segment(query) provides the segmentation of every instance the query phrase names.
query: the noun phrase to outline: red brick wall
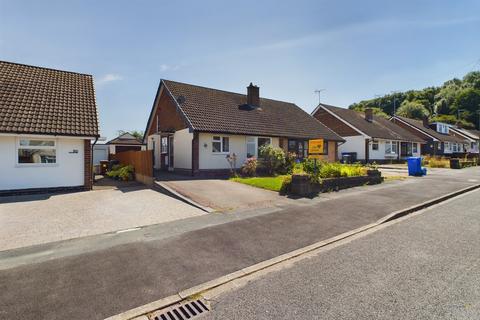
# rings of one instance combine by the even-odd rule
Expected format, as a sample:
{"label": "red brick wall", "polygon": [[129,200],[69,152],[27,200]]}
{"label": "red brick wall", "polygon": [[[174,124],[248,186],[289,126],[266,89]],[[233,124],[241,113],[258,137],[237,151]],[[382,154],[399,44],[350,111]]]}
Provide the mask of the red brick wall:
{"label": "red brick wall", "polygon": [[199,134],[198,132],[194,132],[193,134],[192,147],[192,173],[195,174],[199,171]]}
{"label": "red brick wall", "polygon": [[186,124],[176,107],[175,103],[165,90],[163,90],[158,100],[156,112],[153,116],[151,126],[148,132],[147,136],[153,134],[157,132],[157,115],[158,117],[158,131],[175,131],[187,128]]}
{"label": "red brick wall", "polygon": [[361,135],[357,131],[353,129],[320,107],[313,116],[322,123],[329,128],[341,136],[354,136]]}
{"label": "red brick wall", "polygon": [[418,137],[419,137],[425,140],[431,140],[431,137],[428,136],[415,129],[401,121],[397,121],[396,119],[392,119],[392,123],[393,122],[399,126],[410,132]]}
{"label": "red brick wall", "polygon": [[84,142],[84,186],[85,190],[91,190],[92,188],[93,181],[92,172],[92,159],[91,148],[91,144],[90,140],[85,139]]}

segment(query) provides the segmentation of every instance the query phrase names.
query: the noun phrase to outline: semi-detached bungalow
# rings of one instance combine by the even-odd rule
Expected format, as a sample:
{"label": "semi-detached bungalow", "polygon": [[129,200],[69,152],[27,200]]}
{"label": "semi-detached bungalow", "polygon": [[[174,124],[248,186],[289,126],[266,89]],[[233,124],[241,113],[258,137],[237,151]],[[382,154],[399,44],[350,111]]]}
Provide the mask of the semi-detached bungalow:
{"label": "semi-detached bungalow", "polygon": [[240,168],[248,157],[259,157],[259,148],[265,144],[271,144],[288,152],[295,152],[299,158],[308,156],[308,139],[325,139],[323,156],[324,160],[335,161],[337,154],[337,144],[344,140],[293,103],[261,98],[258,87],[251,84],[247,89],[247,95],[208,88],[166,80],[161,80],[147,124],[144,139],[148,149],[154,151],[154,168],[190,174],[209,173],[223,173],[231,167],[226,156],[236,154],[236,167]]}
{"label": "semi-detached bungalow", "polygon": [[451,135],[459,137],[465,139],[470,143],[466,144],[465,145],[465,152],[466,152],[473,155],[478,155],[480,152],[480,131],[478,130],[473,130],[461,128],[460,127],[450,126],[449,130]]}
{"label": "semi-detached bungalow", "polygon": [[373,115],[372,109],[368,109],[363,113],[348,109],[333,106],[321,103],[312,113],[313,116],[345,139],[346,143],[339,145],[339,156],[347,154],[354,160],[365,162],[384,162],[390,160],[395,160],[404,159],[410,156],[420,156],[420,147],[425,141],[382,117]]}
{"label": "semi-detached bungalow", "polygon": [[0,61],[0,194],[16,192],[33,191],[76,189],[91,189],[92,181],[91,141],[99,138],[97,112],[92,76],[84,74]]}
{"label": "semi-detached bungalow", "polygon": [[450,134],[450,130],[449,125],[442,123],[429,123],[428,117],[422,120],[417,120],[395,115],[389,120],[420,138],[424,139],[426,142],[422,147],[422,155],[447,156],[451,156],[451,155],[465,152],[465,147],[469,144],[468,140],[462,137]]}

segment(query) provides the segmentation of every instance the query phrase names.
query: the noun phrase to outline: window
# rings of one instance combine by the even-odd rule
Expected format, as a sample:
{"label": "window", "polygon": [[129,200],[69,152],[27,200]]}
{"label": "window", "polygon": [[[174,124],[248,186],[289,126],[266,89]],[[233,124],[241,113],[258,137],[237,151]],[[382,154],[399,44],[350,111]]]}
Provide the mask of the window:
{"label": "window", "polygon": [[385,144],[385,154],[396,154],[397,152],[397,143],[393,141],[386,141]]}
{"label": "window", "polygon": [[417,153],[418,151],[418,144],[417,143],[413,143],[412,145],[413,153]]}
{"label": "window", "polygon": [[229,151],[229,137],[227,137],[213,136],[212,141],[212,152],[215,153],[228,153]]}
{"label": "window", "polygon": [[56,164],[56,145],[55,140],[19,139],[17,155],[18,153],[18,159],[17,157],[18,164]]}
{"label": "window", "polygon": [[247,156],[248,158],[253,157],[260,157],[260,147],[264,145],[267,145],[272,143],[272,139],[268,137],[247,137],[246,141],[247,151]]}
{"label": "window", "polygon": [[162,137],[161,140],[161,153],[164,154],[168,152],[168,137]]}
{"label": "window", "polygon": [[247,158],[255,157],[256,155],[256,138],[254,137],[247,137]]}
{"label": "window", "polygon": [[257,151],[258,157],[261,157],[260,150],[261,147],[265,145],[270,145],[271,143],[271,138],[258,137],[257,140]]}
{"label": "window", "polygon": [[440,150],[441,150],[442,147],[441,142],[437,142],[437,149]]}
{"label": "window", "polygon": [[372,142],[372,150],[378,150],[379,147],[378,142]]}
{"label": "window", "polygon": [[445,142],[445,150],[450,150],[450,143],[449,142]]}

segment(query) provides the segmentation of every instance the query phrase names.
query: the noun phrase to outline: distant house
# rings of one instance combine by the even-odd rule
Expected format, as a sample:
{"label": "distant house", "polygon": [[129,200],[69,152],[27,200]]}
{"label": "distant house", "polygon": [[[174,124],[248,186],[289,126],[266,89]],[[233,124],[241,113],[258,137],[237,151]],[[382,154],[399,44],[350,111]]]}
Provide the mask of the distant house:
{"label": "distant house", "polygon": [[126,132],[115,138],[111,140],[106,143],[109,147],[109,153],[114,154],[126,151],[138,151],[142,150],[146,148],[146,146],[141,139],[137,138],[128,132]]}
{"label": "distant house", "polygon": [[347,141],[339,146],[339,157],[347,155],[352,159],[364,162],[382,162],[392,160],[404,159],[410,156],[419,156],[421,145],[425,143],[423,139],[396,125],[385,118],[373,115],[373,109],[368,109],[363,113],[348,109],[333,106],[321,103],[311,114],[318,120],[344,138]]}
{"label": "distant house", "polygon": [[240,167],[248,157],[260,157],[259,149],[262,145],[269,144],[297,154],[299,158],[308,156],[308,139],[325,139],[323,159],[335,162],[337,153],[337,143],[344,141],[341,137],[316,120],[293,103],[261,98],[259,94],[259,88],[250,84],[246,95],[166,80],[161,80],[146,127],[144,140],[149,150],[154,150],[154,168],[192,174],[207,173],[225,173],[230,167],[226,157],[236,155],[236,168]]}
{"label": "distant house", "polygon": [[66,189],[92,189],[92,172],[91,141],[99,138],[97,111],[92,76],[84,74],[0,61],[0,193],[16,192],[20,190],[39,191]]}
{"label": "distant house", "polygon": [[424,139],[428,142],[422,147],[422,154],[445,156],[450,156],[459,153],[464,153],[466,147],[470,142],[466,139],[459,136],[450,134],[450,128],[448,124],[438,122],[430,123],[426,117],[423,121],[420,121],[396,115],[389,119],[396,124],[409,131],[420,138]]}
{"label": "distant house", "polygon": [[450,134],[464,139],[468,141],[468,144],[465,144],[465,152],[478,155],[480,152],[480,131],[478,130],[469,130],[461,128],[454,126],[450,126]]}

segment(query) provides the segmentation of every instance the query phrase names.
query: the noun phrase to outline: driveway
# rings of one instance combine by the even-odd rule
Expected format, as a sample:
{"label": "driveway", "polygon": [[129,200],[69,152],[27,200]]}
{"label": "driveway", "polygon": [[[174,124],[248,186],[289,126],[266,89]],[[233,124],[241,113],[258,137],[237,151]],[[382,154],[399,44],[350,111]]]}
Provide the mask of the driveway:
{"label": "driveway", "polygon": [[202,211],[175,199],[148,188],[138,186],[134,187],[62,194],[6,197],[0,198],[0,251],[45,243],[111,232],[147,225],[156,224],[201,215]]}
{"label": "driveway", "polygon": [[275,192],[262,189],[223,179],[201,179],[170,174],[164,174],[157,183],[163,185],[185,197],[190,199],[204,207],[208,207],[218,211],[225,211],[243,209],[267,207],[293,201]]}

